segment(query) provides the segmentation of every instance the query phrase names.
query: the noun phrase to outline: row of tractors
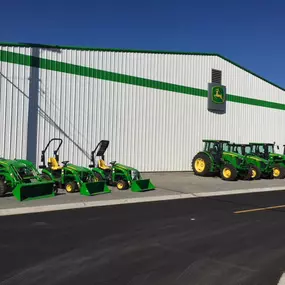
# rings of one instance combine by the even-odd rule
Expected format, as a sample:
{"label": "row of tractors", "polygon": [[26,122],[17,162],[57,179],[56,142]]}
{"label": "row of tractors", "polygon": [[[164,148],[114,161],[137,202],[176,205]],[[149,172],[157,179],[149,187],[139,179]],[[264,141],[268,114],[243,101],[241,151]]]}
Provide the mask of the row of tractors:
{"label": "row of tractors", "polygon": [[[192,161],[192,168],[195,175],[202,176],[208,176],[219,175],[223,180],[230,181],[234,181],[238,179],[249,180],[255,180],[263,178],[272,179],[281,179],[285,178],[285,146],[284,146],[283,154],[275,153],[275,143],[257,143],[239,144],[224,140],[203,140],[204,145],[204,149],[195,155]],[[278,150],[280,146],[276,146]]]}
{"label": "row of tractors", "polygon": [[[41,153],[41,164],[38,170],[31,161],[22,159],[10,159],[0,158],[0,198],[10,193],[19,201],[51,197],[55,196],[58,192],[58,189],[64,189],[68,193],[80,192],[81,195],[92,196],[99,194],[110,193],[111,191],[108,186],[116,186],[118,190],[130,189],[134,192],[139,192],[156,189],[149,179],[143,179],[140,172],[137,169],[112,161],[108,165],[105,161],[104,155],[109,145],[109,140],[101,140],[96,147],[91,153],[91,164],[87,167],[75,165],[66,161],[62,161],[60,165],[58,152],[64,141],[60,138],[52,138]],[[53,156],[46,159],[46,153],[52,142],[59,143],[53,152]]]}

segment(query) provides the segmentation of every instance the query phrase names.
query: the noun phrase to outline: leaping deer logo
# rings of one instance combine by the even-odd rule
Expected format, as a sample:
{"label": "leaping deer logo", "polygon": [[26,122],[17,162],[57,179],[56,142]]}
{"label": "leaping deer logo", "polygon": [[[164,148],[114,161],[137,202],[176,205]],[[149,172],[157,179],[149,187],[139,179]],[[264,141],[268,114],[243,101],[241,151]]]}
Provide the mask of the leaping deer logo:
{"label": "leaping deer logo", "polygon": [[222,100],[223,100],[223,95],[220,93],[219,92],[220,89],[218,87],[216,90],[216,94],[215,92],[214,97],[218,98]]}

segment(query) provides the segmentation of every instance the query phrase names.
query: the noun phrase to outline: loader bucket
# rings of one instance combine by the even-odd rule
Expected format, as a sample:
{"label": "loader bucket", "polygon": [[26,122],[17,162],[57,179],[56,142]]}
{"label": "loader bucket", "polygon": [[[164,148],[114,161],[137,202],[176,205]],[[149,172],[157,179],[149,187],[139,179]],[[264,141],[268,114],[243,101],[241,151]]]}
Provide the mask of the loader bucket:
{"label": "loader bucket", "polygon": [[93,182],[83,183],[80,189],[80,194],[83,195],[87,196],[91,196],[95,195],[100,194],[110,193],[111,191],[108,187],[104,181],[99,181],[101,182]]}
{"label": "loader bucket", "polygon": [[154,190],[155,188],[155,186],[151,183],[150,179],[141,179],[143,180],[138,180],[132,181],[131,190],[131,191],[136,192],[141,192],[150,190]]}
{"label": "loader bucket", "polygon": [[52,182],[39,182],[37,183],[27,183],[19,184],[16,186],[12,192],[16,199],[20,201],[27,200],[31,200],[44,198],[53,197],[55,196],[54,187],[54,183]]}

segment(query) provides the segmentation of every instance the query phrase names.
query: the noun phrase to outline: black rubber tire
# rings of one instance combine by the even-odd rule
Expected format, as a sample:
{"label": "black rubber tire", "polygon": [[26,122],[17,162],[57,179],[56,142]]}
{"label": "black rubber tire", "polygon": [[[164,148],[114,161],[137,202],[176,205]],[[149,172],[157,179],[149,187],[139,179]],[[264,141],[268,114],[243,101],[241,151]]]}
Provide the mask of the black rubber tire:
{"label": "black rubber tire", "polygon": [[[192,168],[195,175],[202,176],[207,176],[211,174],[210,172],[211,166],[211,161],[210,157],[206,154],[201,152],[198,152],[194,157],[192,161]],[[195,161],[198,159],[203,159],[205,163],[205,168],[202,172],[198,172],[195,168]]]}
{"label": "black rubber tire", "polygon": [[274,168],[278,168],[280,172],[280,175],[278,176],[274,176],[275,179],[284,179],[285,177],[285,168],[279,165],[275,165]]}
{"label": "black rubber tire", "polygon": [[[236,169],[233,165],[229,164],[225,164],[221,169],[220,171],[220,175],[223,180],[229,181],[233,181],[237,180],[238,174],[238,173]],[[223,173],[224,169],[225,169],[228,168],[231,172],[231,176],[229,177],[225,177]]]}
{"label": "black rubber tire", "polygon": [[7,190],[7,187],[4,181],[2,180],[0,180],[0,197],[2,197],[6,194]]}
{"label": "black rubber tire", "polygon": [[261,178],[266,179],[274,179],[273,172],[272,170],[268,175],[268,173],[264,174],[261,175]]}
{"label": "black rubber tire", "polygon": [[[77,183],[74,181],[70,181],[72,182],[68,182],[65,186],[65,189],[67,193],[73,193],[77,191],[78,187],[77,188]],[[72,189],[68,191],[67,188],[69,185],[71,188]]]}
{"label": "black rubber tire", "polygon": [[262,175],[260,168],[254,165],[253,166],[252,164],[251,169],[256,172],[256,176],[254,177],[250,177],[254,180],[259,180],[261,177],[261,173]]}
{"label": "black rubber tire", "polygon": [[241,179],[244,180],[248,180],[246,181],[252,180],[252,172],[250,167],[248,171],[246,174],[241,175]]}
{"label": "black rubber tire", "polygon": [[129,185],[128,185],[127,181],[123,180],[118,180],[116,184],[118,190],[123,190],[127,189]]}
{"label": "black rubber tire", "polygon": [[58,193],[58,188],[55,184],[53,188],[55,195],[59,194]]}
{"label": "black rubber tire", "polygon": [[104,180],[101,174],[94,172],[94,176],[95,176],[94,182],[104,181]]}

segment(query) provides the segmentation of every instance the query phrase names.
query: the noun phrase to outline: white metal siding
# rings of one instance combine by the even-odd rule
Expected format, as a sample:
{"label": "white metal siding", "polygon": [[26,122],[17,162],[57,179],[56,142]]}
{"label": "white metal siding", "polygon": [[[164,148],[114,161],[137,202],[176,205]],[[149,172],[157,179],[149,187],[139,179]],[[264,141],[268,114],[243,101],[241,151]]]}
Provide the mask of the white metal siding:
{"label": "white metal siding", "polygon": [[[21,65],[14,65],[0,61],[0,128],[1,132],[0,143],[0,157],[12,157],[10,158],[21,157],[26,158],[26,150],[28,118],[29,79],[29,67]],[[10,48],[0,47],[0,51],[2,50],[6,51],[6,50],[29,55],[29,48]]]}
{"label": "white metal siding", "polygon": [[[42,69],[40,71],[37,165],[40,163],[40,152],[51,137],[60,137],[65,140],[60,154],[61,161],[68,160],[73,163],[88,166],[90,152],[101,139],[110,139],[110,145],[105,157],[108,161],[115,160],[135,167],[143,171],[172,171],[191,170],[190,164],[194,154],[202,148],[202,138],[225,139],[238,142],[259,141],[275,141],[281,145],[285,144],[285,134],[281,133],[278,123],[285,119],[285,112],[267,108],[227,102],[227,113],[223,115],[214,114],[207,111],[207,98],[102,80]],[[230,94],[271,101],[285,103],[284,92],[222,59],[214,56],[179,55],[62,50],[52,51],[42,50],[41,57],[145,78],[197,88],[206,89],[211,79],[211,68],[223,70],[222,83],[227,86],[227,90]],[[17,155],[24,156],[26,147],[25,143],[27,116],[22,117],[24,113],[27,114],[27,98],[22,96],[22,101],[15,101],[15,109],[12,109],[11,96],[19,96],[18,92],[7,90],[8,83],[1,77],[0,93],[1,97],[1,119],[5,112],[4,119],[0,121],[0,126],[5,127],[8,139],[2,140],[0,147],[5,156]],[[0,62],[1,70],[16,84],[20,84],[11,74],[19,74],[27,94],[29,68]],[[11,111],[21,117],[21,122],[10,115]],[[11,135],[15,129],[11,126],[16,124],[18,132]],[[16,135],[21,137],[22,144],[15,139]]]}

